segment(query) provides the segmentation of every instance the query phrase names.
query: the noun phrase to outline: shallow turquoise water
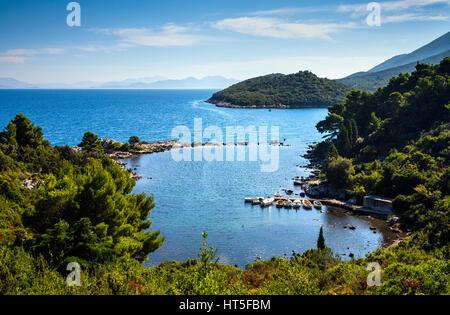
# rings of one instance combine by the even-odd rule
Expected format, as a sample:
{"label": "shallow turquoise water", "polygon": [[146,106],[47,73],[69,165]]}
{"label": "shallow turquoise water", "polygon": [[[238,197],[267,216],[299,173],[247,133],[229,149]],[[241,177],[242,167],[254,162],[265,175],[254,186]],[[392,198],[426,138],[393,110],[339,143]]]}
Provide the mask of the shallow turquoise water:
{"label": "shallow turquoise water", "polygon": [[[104,137],[126,141],[130,135],[136,135],[147,141],[170,140],[172,130],[175,126],[184,125],[192,130],[195,118],[202,118],[204,127],[215,125],[225,131],[226,126],[280,126],[280,139],[286,139],[290,146],[280,149],[280,167],[275,173],[262,173],[258,162],[175,162],[170,152],[146,156],[126,161],[129,167],[134,168],[144,178],[136,184],[135,192],[153,193],[157,206],[151,213],[152,229],[160,229],[167,239],[163,247],[151,255],[148,264],[154,265],[166,260],[183,260],[195,258],[201,245],[201,232],[207,230],[209,244],[218,248],[221,262],[242,265],[254,261],[257,256],[267,259],[276,256],[290,255],[293,250],[300,252],[315,247],[320,227],[324,226],[327,245],[340,254],[354,253],[358,258],[382,245],[384,238],[382,234],[375,234],[369,229],[374,222],[367,219],[348,216],[338,211],[290,211],[271,208],[264,210],[244,204],[244,198],[271,195],[283,189],[293,189],[292,177],[309,175],[306,170],[298,167],[308,163],[300,156],[306,152],[308,144],[322,139],[315,129],[316,124],[327,115],[327,109],[271,110],[244,110],[218,108],[204,102],[214,91],[132,91],[88,90],[72,91],[28,90],[24,91],[0,91],[0,123],[4,126],[18,112],[24,113],[36,124],[42,126],[46,137],[54,144],[78,144],[84,132],[90,130]],[[357,231],[344,230],[344,225],[357,225]]]}

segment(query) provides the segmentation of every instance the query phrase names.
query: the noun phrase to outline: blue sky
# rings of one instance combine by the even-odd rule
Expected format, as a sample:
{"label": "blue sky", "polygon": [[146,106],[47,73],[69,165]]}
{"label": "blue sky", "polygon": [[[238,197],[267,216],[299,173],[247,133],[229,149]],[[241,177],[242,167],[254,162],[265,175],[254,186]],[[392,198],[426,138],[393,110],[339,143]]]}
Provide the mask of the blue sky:
{"label": "blue sky", "polygon": [[323,77],[340,78],[358,71],[365,71],[395,55],[412,51],[449,31],[450,21],[450,0],[405,0],[381,1],[381,26],[369,26],[366,22],[368,1],[352,1],[230,0],[224,1],[208,0],[167,0],[163,1],[145,0],[79,0],[81,11],[81,27],[69,27],[66,22],[68,0],[2,0],[0,4],[0,77],[11,77],[31,83],[94,81],[102,82],[154,76],[163,76],[168,78],[201,77],[211,75],[220,75],[242,79],[275,72],[292,73],[301,70],[309,70]]}

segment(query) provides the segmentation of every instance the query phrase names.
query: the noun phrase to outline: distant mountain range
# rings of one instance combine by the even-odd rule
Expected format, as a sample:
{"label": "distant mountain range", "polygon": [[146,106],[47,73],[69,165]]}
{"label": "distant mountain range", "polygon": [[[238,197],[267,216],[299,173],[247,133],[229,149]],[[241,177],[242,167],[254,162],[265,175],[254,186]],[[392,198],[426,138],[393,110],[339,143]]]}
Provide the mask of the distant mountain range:
{"label": "distant mountain range", "polygon": [[22,89],[37,88],[34,85],[16,80],[12,78],[0,78],[0,89]]}
{"label": "distant mountain range", "polygon": [[70,84],[55,83],[39,84],[32,84],[19,81],[12,78],[0,78],[0,89],[223,89],[239,82],[238,80],[231,78],[227,78],[220,76],[210,76],[199,79],[193,77],[177,80],[172,80],[159,76],[135,79],[128,79],[123,81],[109,82],[103,83],[87,81]]}
{"label": "distant mountain range", "polygon": [[415,70],[416,63],[437,64],[446,57],[450,56],[450,32],[449,32],[439,38],[409,54],[405,54],[393,57],[377,66],[367,72],[359,72],[342,79],[337,80],[338,82],[346,85],[353,89],[359,89],[371,92],[375,91],[378,88],[387,85],[392,77],[397,76],[401,73],[410,73]]}

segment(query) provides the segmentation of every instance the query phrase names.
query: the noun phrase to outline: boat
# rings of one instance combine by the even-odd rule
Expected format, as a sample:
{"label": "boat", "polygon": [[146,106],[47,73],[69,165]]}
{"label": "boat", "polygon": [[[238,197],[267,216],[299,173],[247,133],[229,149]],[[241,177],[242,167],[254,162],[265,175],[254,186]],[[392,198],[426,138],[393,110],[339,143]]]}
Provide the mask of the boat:
{"label": "boat", "polygon": [[306,198],[306,196],[305,192],[301,192],[300,195],[300,196],[304,198],[305,196]]}
{"label": "boat", "polygon": [[275,196],[276,198],[280,198],[283,196],[279,193],[276,193]]}
{"label": "boat", "polygon": [[298,200],[294,201],[293,205],[294,209],[300,209],[302,205],[302,201],[301,200]]}
{"label": "boat", "polygon": [[252,201],[252,205],[260,205],[261,204],[261,200],[257,199]]}
{"label": "boat", "polygon": [[261,207],[269,207],[273,205],[274,201],[274,199],[272,198],[266,198],[268,199],[264,199],[261,203]]}
{"label": "boat", "polygon": [[284,207],[287,209],[292,209],[293,205],[291,201],[288,200],[284,202]]}
{"label": "boat", "polygon": [[314,201],[314,207],[318,210],[322,210],[323,205],[322,204],[320,201]]}
{"label": "boat", "polygon": [[303,202],[303,207],[308,210],[311,210],[313,206],[311,202],[309,201],[311,200],[305,199]]}
{"label": "boat", "polygon": [[301,186],[304,184],[300,181],[296,180],[295,182],[294,180],[294,186]]}
{"label": "boat", "polygon": [[282,200],[278,200],[276,204],[276,206],[279,210],[280,209],[284,207],[284,201]]}
{"label": "boat", "polygon": [[289,195],[293,195],[294,193],[294,191],[292,190],[286,190],[286,194]]}
{"label": "boat", "polygon": [[245,203],[252,203],[254,199],[252,198],[245,198]]}

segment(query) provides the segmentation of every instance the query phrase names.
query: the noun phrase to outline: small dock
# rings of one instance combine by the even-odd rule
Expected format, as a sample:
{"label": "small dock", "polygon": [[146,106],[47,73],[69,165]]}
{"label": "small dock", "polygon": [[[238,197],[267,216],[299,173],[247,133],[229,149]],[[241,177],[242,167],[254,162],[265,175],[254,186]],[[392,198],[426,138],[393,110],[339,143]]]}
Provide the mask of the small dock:
{"label": "small dock", "polygon": [[245,198],[245,202],[254,206],[259,205],[264,208],[275,206],[280,209],[282,208],[291,209],[299,209],[303,207],[306,210],[312,210],[313,208],[318,210],[322,210],[324,205],[321,200],[317,200],[304,198],[285,196],[287,197],[277,196],[274,196],[265,198],[264,197],[254,198]]}

